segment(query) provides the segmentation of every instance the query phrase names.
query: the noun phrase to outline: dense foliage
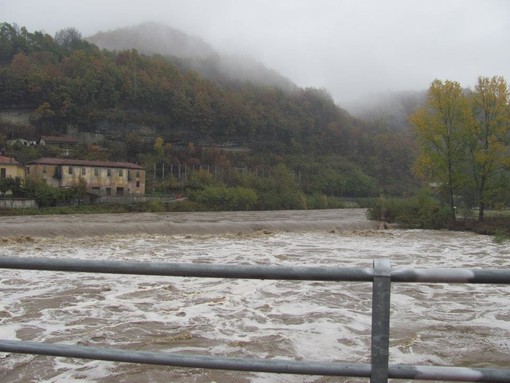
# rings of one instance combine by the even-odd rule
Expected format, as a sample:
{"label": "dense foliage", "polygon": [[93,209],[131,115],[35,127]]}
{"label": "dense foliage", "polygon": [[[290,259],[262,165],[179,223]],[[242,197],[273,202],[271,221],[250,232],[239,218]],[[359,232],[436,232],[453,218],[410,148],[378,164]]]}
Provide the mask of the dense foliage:
{"label": "dense foliage", "polygon": [[368,218],[374,220],[382,221],[402,227],[416,229],[445,229],[461,231],[470,231],[486,235],[493,235],[496,242],[505,242],[510,240],[510,215],[503,209],[491,211],[491,214],[482,221],[473,219],[470,210],[466,210],[462,211],[462,217],[452,221],[448,205],[441,202],[427,191],[422,190],[413,197],[405,198],[380,198],[366,201]]}
{"label": "dense foliage", "polygon": [[[288,167],[299,180],[300,191],[306,194],[343,197],[410,194],[417,185],[409,169],[415,156],[413,140],[409,132],[402,130],[397,133],[388,128],[356,119],[337,106],[326,91],[318,89],[298,89],[292,91],[240,81],[216,82],[205,79],[182,63],[162,56],[144,56],[133,50],[113,52],[100,49],[82,39],[78,31],[71,28],[59,32],[54,38],[41,32],[30,32],[4,22],[0,27],[0,108],[22,107],[31,111],[31,125],[26,127],[1,125],[0,132],[13,138],[34,138],[41,134],[63,134],[70,125],[80,132],[102,133],[109,140],[99,145],[82,146],[74,155],[80,158],[122,160],[141,163],[149,171],[157,168],[147,182],[156,184],[162,177],[160,169],[181,166],[259,169],[275,169],[280,163]],[[22,148],[15,154],[20,161],[33,159],[37,154]],[[243,147],[242,151],[229,151],[224,148]],[[247,187],[240,184],[229,187]]]}
{"label": "dense foliage", "polygon": [[508,202],[508,187],[510,183],[510,93],[503,77],[479,78],[474,90],[464,90],[458,82],[434,80],[429,89],[426,105],[410,117],[415,128],[420,147],[420,154],[415,165],[416,172],[437,189],[448,203],[452,221],[456,220],[456,207],[459,205],[469,209],[474,206],[478,206],[478,220],[483,221],[485,208]]}
{"label": "dense foliage", "polygon": [[0,196],[4,197],[8,195],[17,198],[27,198],[34,199],[39,207],[45,207],[65,205],[79,204],[83,198],[86,192],[86,182],[81,178],[76,184],[68,188],[60,188],[49,185],[41,179],[30,179],[25,182],[20,178],[7,177],[0,179]]}
{"label": "dense foliage", "polygon": [[425,191],[420,191],[416,196],[404,199],[400,198],[380,198],[369,203],[370,207],[367,211],[368,218],[391,223],[397,223],[402,226],[410,228],[429,229],[441,229],[450,227],[451,222],[448,207],[442,204]]}

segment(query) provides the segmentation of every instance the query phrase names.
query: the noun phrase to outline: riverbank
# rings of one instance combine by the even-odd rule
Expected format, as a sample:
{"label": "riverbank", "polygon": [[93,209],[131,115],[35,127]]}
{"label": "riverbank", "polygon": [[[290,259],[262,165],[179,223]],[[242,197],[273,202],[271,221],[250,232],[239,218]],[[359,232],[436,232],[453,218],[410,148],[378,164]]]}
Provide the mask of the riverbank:
{"label": "riverbank", "polygon": [[192,212],[158,213],[92,214],[23,216],[13,216],[3,217],[0,227],[0,238],[20,236],[39,237],[54,237],[59,236],[70,237],[98,236],[119,234],[124,235],[143,233],[150,234],[172,235],[179,234],[207,234],[248,233],[260,231],[281,232],[310,232],[314,231],[331,232],[338,232],[350,230],[374,230],[379,228],[379,222],[367,219],[365,209],[333,209],[331,210],[260,211],[238,212]]}
{"label": "riverbank", "polygon": [[488,235],[492,235],[496,237],[496,239],[506,240],[510,240],[510,216],[498,216],[486,217],[483,222],[473,219],[459,219],[451,224],[451,229],[458,231],[468,231],[480,234]]}

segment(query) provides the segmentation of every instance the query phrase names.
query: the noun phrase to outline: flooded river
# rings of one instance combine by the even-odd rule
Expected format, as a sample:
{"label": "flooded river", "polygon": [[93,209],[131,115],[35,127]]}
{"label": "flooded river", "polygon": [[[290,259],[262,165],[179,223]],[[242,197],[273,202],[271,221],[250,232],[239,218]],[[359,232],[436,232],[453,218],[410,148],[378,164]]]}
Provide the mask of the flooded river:
{"label": "flooded river", "polygon": [[[351,283],[239,280],[130,276],[33,271],[0,270],[0,339],[39,341],[128,349],[243,357],[370,363],[371,283]],[[0,256],[69,258],[158,262],[355,267],[371,267],[374,257],[388,257],[394,267],[510,268],[510,247],[508,243],[496,244],[491,237],[446,231],[396,230],[378,230],[373,222],[366,221],[363,211],[354,209],[298,212],[143,214],[93,216],[7,217],[0,228]],[[507,367],[510,353],[510,286],[427,284],[392,284],[390,363],[487,367]],[[0,382],[147,382],[318,382],[363,382],[367,379],[286,375],[177,368],[0,353]]]}

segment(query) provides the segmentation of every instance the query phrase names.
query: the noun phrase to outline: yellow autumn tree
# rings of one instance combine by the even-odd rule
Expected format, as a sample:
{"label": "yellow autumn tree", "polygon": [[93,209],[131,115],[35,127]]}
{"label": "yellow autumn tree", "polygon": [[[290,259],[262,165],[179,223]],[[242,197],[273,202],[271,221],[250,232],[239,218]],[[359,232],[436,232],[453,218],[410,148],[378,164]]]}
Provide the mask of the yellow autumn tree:
{"label": "yellow autumn tree", "polygon": [[479,210],[478,217],[479,221],[483,221],[485,207],[491,202],[490,197],[495,187],[498,176],[510,162],[508,141],[510,133],[510,123],[509,92],[507,84],[503,77],[480,77],[469,99],[472,109],[472,123],[468,125],[469,129],[468,150],[473,178]]}
{"label": "yellow autumn tree", "polygon": [[159,157],[163,157],[164,155],[164,139],[161,137],[157,137],[155,140],[154,146],[154,150],[155,154]]}
{"label": "yellow autumn tree", "polygon": [[416,174],[441,191],[450,206],[451,220],[456,220],[455,205],[455,198],[460,191],[462,185],[465,181],[465,167],[466,127],[471,121],[469,105],[459,82],[434,80],[429,88],[425,106],[413,114],[410,118],[411,123],[414,127],[420,151],[419,156],[414,165],[414,170]]}

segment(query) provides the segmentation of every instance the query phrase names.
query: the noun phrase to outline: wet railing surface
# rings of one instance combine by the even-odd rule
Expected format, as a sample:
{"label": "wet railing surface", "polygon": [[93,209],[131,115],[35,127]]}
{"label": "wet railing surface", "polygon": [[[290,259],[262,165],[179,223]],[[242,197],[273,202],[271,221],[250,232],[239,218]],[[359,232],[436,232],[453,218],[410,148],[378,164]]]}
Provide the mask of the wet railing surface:
{"label": "wet railing surface", "polygon": [[65,259],[0,257],[0,268],[15,269],[77,272],[186,277],[324,281],[341,282],[352,281],[372,283],[371,364],[328,362],[294,361],[279,359],[254,359],[188,355],[166,352],[133,351],[129,350],[7,340],[0,339],[0,352],[20,353],[158,365],[257,372],[370,378],[371,383],[387,382],[389,378],[398,379],[479,382],[510,382],[510,369],[431,366],[389,364],[390,304],[392,283],[463,283],[486,284],[510,284],[510,270],[430,269],[392,268],[389,259],[374,259],[373,268],[295,267],[196,264],[151,263]]}

